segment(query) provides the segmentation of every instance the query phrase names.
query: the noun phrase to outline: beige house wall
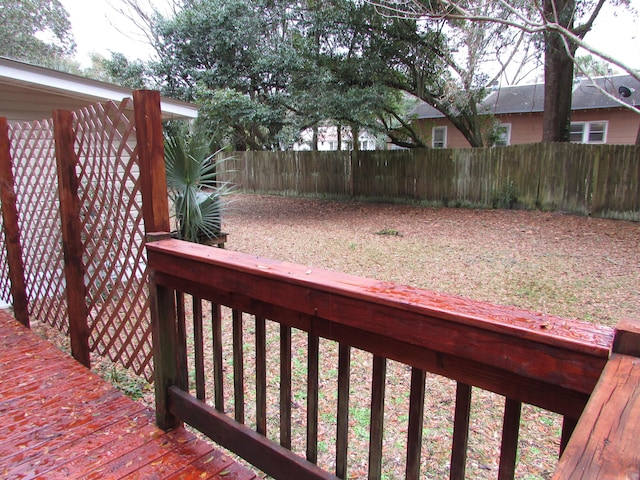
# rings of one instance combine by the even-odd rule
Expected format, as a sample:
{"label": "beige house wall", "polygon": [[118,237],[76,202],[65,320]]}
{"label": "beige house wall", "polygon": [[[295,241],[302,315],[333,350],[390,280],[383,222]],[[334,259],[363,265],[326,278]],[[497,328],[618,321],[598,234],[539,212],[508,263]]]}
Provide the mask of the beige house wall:
{"label": "beige house wall", "polygon": [[[608,122],[606,144],[635,144],[637,134],[640,127],[640,113],[635,113],[627,109],[593,109],[595,110],[574,111],[572,115],[572,122],[585,122],[604,121]],[[542,137],[542,112],[498,115],[494,118],[500,123],[511,124],[510,145],[540,142]],[[419,130],[427,145],[431,147],[432,131],[435,126],[447,126],[447,148],[469,148],[469,144],[462,134],[456,129],[450,121],[444,118],[418,120]]]}

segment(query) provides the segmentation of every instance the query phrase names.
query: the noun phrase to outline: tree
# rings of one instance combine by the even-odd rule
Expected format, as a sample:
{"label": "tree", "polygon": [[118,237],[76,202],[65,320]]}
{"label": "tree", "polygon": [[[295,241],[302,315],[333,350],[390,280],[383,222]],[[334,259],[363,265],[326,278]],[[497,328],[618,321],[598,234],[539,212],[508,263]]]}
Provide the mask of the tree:
{"label": "tree", "polygon": [[[510,62],[514,49],[523,49],[524,36],[497,24],[477,25],[463,20],[445,23],[442,19],[425,22],[416,19],[377,15],[373,6],[347,0],[336,0],[323,6],[329,13],[315,19],[321,36],[321,60],[343,84],[365,87],[382,86],[417,97],[443,113],[474,147],[483,146],[487,136],[486,125],[477,109],[487,92],[487,86],[494,80],[480,68],[487,58],[500,59],[504,70]],[[404,132],[410,134],[404,146],[425,146],[421,138],[413,143],[413,132],[406,128],[408,123],[399,115],[396,119]],[[485,1],[487,10],[498,16],[507,16],[512,13],[505,9],[498,11]],[[392,133],[392,140],[403,141]]]}
{"label": "tree", "polygon": [[122,54],[111,52],[111,58],[108,59],[100,55],[91,55],[92,67],[83,72],[92,78],[115,83],[119,85],[133,89],[143,89],[152,87],[154,83],[147,66],[144,62],[137,60],[132,61],[128,59]]}
{"label": "tree", "polygon": [[[328,37],[321,34],[313,20],[319,14],[326,15],[336,11],[322,8],[322,2],[291,2],[279,0],[187,0],[178,8],[175,1],[169,14],[146,10],[141,0],[125,0],[129,8],[127,15],[137,17],[137,24],[149,29],[147,36],[154,44],[158,59],[147,66],[166,95],[200,103],[200,126],[207,129],[220,147],[230,143],[237,149],[285,149],[298,138],[302,130],[315,127],[324,121],[350,126],[353,131],[381,129],[378,118],[391,110],[398,116],[403,116],[396,109],[405,106],[398,99],[398,92],[385,86],[356,84],[335,76],[330,69],[319,61],[319,53]],[[131,66],[107,61],[110,72],[116,72],[118,78],[126,79]]]}
{"label": "tree", "polygon": [[52,65],[61,57],[67,57],[75,52],[75,44],[71,31],[71,26],[67,12],[58,0],[3,0],[0,6],[0,11],[3,21],[0,25],[0,55],[19,60],[46,66]]}
{"label": "tree", "polygon": [[[624,70],[640,81],[638,73],[624,64],[592,47],[584,42],[584,37],[592,27],[606,0],[537,0],[518,4],[512,1],[500,0],[491,3],[513,12],[513,16],[505,18],[486,14],[483,9],[486,3],[473,0],[366,0],[388,16],[407,18],[444,18],[450,21],[468,21],[484,24],[493,23],[511,27],[533,36],[543,35],[545,56],[545,110],[543,124],[543,141],[569,141],[571,102],[571,94],[576,50],[580,47]],[[616,0],[617,5],[628,5],[629,0]]]}
{"label": "tree", "polygon": [[288,108],[290,72],[296,68],[297,57],[290,44],[286,41],[289,25],[284,4],[259,0],[195,0],[186,2],[183,9],[168,17],[154,15],[153,33],[159,60],[150,65],[165,94],[191,101],[196,100],[204,104],[203,115],[225,114],[210,120],[220,127],[218,134],[231,140],[236,149],[279,149],[285,127],[291,123],[291,114]]}

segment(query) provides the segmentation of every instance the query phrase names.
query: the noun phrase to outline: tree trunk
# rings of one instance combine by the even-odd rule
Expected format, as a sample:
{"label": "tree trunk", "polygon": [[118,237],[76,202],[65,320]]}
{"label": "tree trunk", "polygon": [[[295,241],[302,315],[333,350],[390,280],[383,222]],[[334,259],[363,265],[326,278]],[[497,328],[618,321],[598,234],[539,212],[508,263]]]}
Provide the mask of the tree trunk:
{"label": "tree trunk", "polygon": [[337,151],[341,151],[342,149],[342,126],[339,124],[336,125],[337,139]]}
{"label": "tree trunk", "polygon": [[[570,138],[571,107],[572,97],[574,63],[566,48],[561,35],[548,30],[545,34],[545,90],[542,142],[569,142]],[[573,14],[575,6],[575,0],[544,0],[544,13],[549,22],[557,22],[571,30],[573,26]],[[571,55],[575,54],[576,46],[570,44]]]}
{"label": "tree trunk", "polygon": [[352,136],[352,150],[357,151],[359,150],[359,136],[360,130],[357,124],[352,124],[350,125]]}
{"label": "tree trunk", "polygon": [[318,126],[314,125],[312,129],[312,141],[311,150],[314,151],[318,151]]}

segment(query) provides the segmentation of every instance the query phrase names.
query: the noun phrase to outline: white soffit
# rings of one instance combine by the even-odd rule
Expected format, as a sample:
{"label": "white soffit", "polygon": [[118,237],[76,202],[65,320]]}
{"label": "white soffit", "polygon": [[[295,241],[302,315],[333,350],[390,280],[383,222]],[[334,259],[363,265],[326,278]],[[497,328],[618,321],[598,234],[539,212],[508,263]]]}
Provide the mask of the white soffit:
{"label": "white soffit", "polygon": [[[0,57],[0,116],[5,116],[11,121],[28,121],[51,117],[52,109],[77,109],[92,103],[107,101],[121,102],[123,98],[132,97],[132,90],[105,82],[90,79],[24,63]],[[161,108],[164,119],[178,118],[191,119],[197,117],[198,107],[189,103],[162,97]]]}

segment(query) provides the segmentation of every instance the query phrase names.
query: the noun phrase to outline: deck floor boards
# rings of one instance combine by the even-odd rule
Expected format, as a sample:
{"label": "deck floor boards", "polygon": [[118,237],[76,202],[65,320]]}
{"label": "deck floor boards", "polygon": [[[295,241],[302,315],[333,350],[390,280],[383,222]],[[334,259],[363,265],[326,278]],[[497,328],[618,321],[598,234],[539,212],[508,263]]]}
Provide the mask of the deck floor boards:
{"label": "deck floor boards", "polygon": [[155,426],[153,412],[125,396],[111,385],[20,324],[4,311],[0,311],[0,479],[40,478],[59,479],[136,479],[190,479],[249,480],[258,478],[253,472],[238,464],[226,454],[182,428],[166,433]]}

